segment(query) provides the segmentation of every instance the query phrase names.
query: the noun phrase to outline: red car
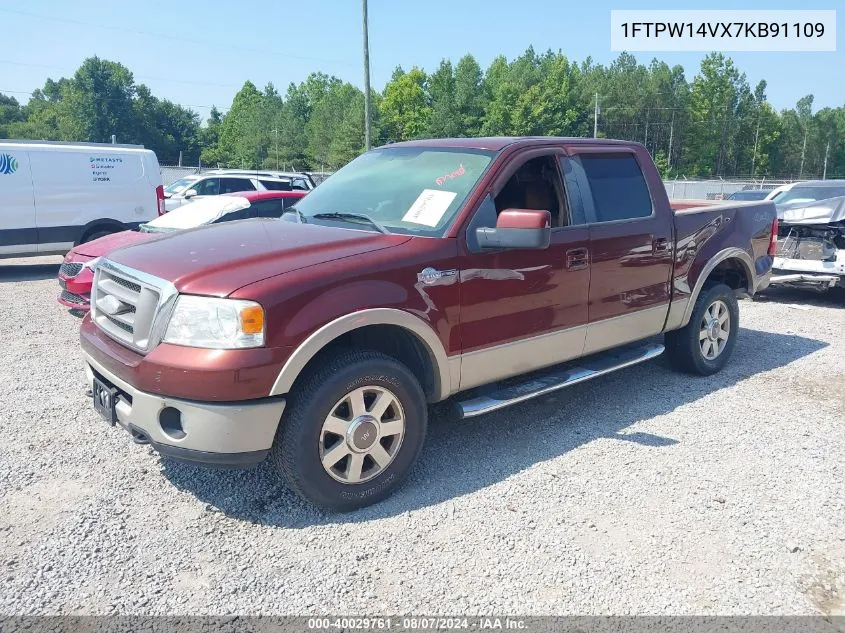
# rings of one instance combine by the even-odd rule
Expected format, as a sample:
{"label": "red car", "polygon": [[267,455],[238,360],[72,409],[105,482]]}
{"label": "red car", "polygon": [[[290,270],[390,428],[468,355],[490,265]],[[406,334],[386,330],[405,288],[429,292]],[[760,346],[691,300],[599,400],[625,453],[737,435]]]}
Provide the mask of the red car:
{"label": "red car", "polygon": [[59,270],[58,280],[61,290],[57,301],[69,310],[72,315],[82,317],[89,310],[89,297],[93,280],[93,264],[101,258],[122,247],[154,238],[158,235],[205,225],[258,217],[279,217],[308,192],[298,191],[251,191],[227,194],[200,199],[169,212],[148,223],[140,225],[137,230],[129,230],[111,234],[76,246],[68,252]]}

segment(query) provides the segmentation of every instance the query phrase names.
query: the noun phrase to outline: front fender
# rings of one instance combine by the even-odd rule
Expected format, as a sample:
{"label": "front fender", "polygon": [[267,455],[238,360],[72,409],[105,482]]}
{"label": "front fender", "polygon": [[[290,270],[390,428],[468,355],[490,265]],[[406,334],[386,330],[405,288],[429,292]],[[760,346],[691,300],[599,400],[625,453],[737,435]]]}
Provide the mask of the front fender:
{"label": "front fender", "polygon": [[435,382],[435,400],[442,400],[449,396],[453,388],[453,381],[459,379],[459,371],[453,371],[445,350],[435,331],[423,320],[405,311],[392,308],[374,308],[353,312],[335,319],[324,325],[306,338],[293,352],[283,366],[272,388],[271,396],[286,394],[290,391],[294,382],[310,360],[323,348],[341,335],[363,327],[377,325],[391,325],[401,327],[415,335],[429,353],[432,367],[436,370]]}

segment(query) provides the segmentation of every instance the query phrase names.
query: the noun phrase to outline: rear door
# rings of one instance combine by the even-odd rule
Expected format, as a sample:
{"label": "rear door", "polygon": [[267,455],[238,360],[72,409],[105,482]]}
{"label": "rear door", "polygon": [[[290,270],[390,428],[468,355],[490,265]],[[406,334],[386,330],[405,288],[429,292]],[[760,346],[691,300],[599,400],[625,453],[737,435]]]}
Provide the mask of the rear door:
{"label": "rear door", "polygon": [[37,251],[37,234],[33,186],[29,156],[28,152],[16,149],[10,149],[0,146],[0,220],[0,256],[32,254]]}
{"label": "rear door", "polygon": [[589,227],[589,243],[591,274],[588,309],[588,326],[584,352],[588,354],[651,336],[662,331],[668,311],[674,246],[671,219],[665,216],[669,209],[659,209],[645,179],[640,157],[631,148],[612,149],[576,148],[574,155],[565,159],[573,180],[579,181],[585,213]]}

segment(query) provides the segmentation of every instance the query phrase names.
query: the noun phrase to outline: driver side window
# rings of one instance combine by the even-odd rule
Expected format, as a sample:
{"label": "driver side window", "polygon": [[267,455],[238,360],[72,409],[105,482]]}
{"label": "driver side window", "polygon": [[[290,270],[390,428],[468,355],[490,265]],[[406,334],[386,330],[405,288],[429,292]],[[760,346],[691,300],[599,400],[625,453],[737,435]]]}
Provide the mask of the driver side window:
{"label": "driver side window", "polygon": [[528,160],[517,169],[494,199],[497,214],[506,209],[521,209],[548,210],[551,215],[551,227],[556,228],[570,225],[569,214],[566,206],[563,185],[554,156],[542,156]]}
{"label": "driver side window", "polygon": [[196,183],[189,188],[197,191],[197,195],[206,196],[213,196],[218,195],[219,189],[219,178],[207,178]]}

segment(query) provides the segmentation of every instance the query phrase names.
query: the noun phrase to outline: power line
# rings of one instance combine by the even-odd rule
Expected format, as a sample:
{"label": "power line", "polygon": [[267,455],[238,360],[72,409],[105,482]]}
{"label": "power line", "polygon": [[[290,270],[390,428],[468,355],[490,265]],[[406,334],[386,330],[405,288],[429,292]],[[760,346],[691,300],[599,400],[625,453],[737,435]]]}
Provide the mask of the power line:
{"label": "power line", "polygon": [[34,18],[97,28],[174,41],[211,47],[217,50],[224,48],[283,58],[307,61],[315,61],[323,63],[334,63],[346,66],[355,66],[352,62],[292,54],[286,54],[230,44],[223,42],[214,42],[187,38],[171,35],[90,22],[23,11],[22,10],[5,8],[0,8],[0,12],[15,14]]}
{"label": "power line", "polygon": [[[226,110],[213,105],[189,104],[176,104],[182,107],[191,108],[196,108],[211,109],[216,107],[223,114],[228,110]],[[0,88],[0,94],[4,93],[11,94],[20,94],[32,97],[36,93],[29,91],[13,90]],[[101,98],[97,101],[121,101],[124,99],[118,98]]]}
{"label": "power line", "polygon": [[[242,86],[231,84],[224,84],[209,82],[202,82],[187,80],[180,78],[166,78],[141,75],[137,75],[133,73],[133,77],[137,78],[157,81],[172,82],[183,84],[199,85],[228,88],[241,88]],[[10,60],[0,60],[0,64],[12,65],[26,67],[41,68],[74,73],[78,69],[41,64],[34,64],[26,62],[21,62]]]}

